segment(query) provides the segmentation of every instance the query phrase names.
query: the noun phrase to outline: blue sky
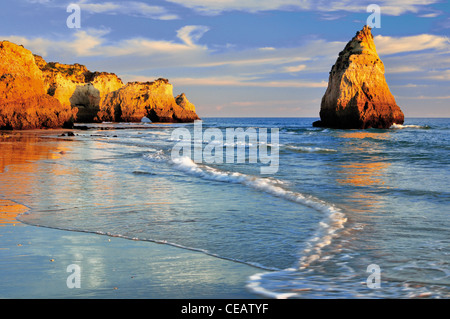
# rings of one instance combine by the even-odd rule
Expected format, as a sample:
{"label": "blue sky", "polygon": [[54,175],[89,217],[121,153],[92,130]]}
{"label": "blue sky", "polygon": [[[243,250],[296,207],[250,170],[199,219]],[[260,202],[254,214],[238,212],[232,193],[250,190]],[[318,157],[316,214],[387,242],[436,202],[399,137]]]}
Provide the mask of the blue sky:
{"label": "blue sky", "polygon": [[[370,13],[366,12],[367,5],[374,3],[381,7],[381,28],[372,29],[379,56],[385,65],[387,82],[399,105],[407,117],[450,117],[450,2],[441,0],[354,1],[296,0],[170,0],[143,1],[85,0],[79,1],[27,0],[5,1],[0,1],[0,40],[8,40],[20,44],[49,61],[84,64],[92,71],[115,72],[124,82],[153,80],[160,77],[168,78],[174,86],[174,94],[185,93],[190,101],[195,104],[200,117],[217,116],[318,117],[321,99],[326,89],[329,71],[347,42],[365,25]],[[66,21],[70,14],[65,10],[71,2],[81,7],[81,28],[67,28]]]}

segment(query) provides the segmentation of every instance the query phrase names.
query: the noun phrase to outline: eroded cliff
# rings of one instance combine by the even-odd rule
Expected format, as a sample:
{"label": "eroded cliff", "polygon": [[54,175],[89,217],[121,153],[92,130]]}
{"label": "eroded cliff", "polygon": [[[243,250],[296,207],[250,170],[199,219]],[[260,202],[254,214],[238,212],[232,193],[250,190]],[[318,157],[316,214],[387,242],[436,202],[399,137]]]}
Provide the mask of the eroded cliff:
{"label": "eroded cliff", "polygon": [[122,87],[123,83],[119,77],[112,73],[100,72],[90,72],[84,65],[76,64],[71,65],[54,62],[47,63],[41,56],[35,56],[36,63],[40,68],[43,74],[45,87],[47,94],[55,97],[64,105],[77,109],[77,122],[92,122],[97,115],[101,98],[107,94]]}
{"label": "eroded cliff", "polygon": [[43,77],[42,72],[36,64],[33,54],[22,46],[17,45],[8,41],[2,41],[0,44],[0,129],[22,129],[49,128],[67,126],[73,121],[76,110],[72,111],[70,106],[61,105],[58,99],[46,94],[46,90]]}
{"label": "eroded cliff", "polygon": [[56,62],[46,62],[41,56],[35,55],[23,47],[4,40],[0,45],[0,129],[21,129],[70,126],[74,121],[81,122],[108,121],[124,121],[131,122],[140,121],[145,115],[154,122],[191,122],[198,119],[194,106],[183,93],[175,98],[173,94],[173,86],[165,79],[161,79],[151,82],[131,82],[125,85],[119,77],[112,73],[102,72],[91,72],[82,64],[64,64]]}
{"label": "eroded cliff", "polygon": [[167,79],[160,78],[152,82],[130,82],[119,90],[107,94],[100,102],[100,111],[98,115],[98,120],[102,121],[131,122],[139,121],[145,116],[149,118],[152,122],[191,122],[199,118],[195,112],[195,107],[186,98],[178,100],[184,105],[178,105],[176,100],[173,95],[173,87]]}

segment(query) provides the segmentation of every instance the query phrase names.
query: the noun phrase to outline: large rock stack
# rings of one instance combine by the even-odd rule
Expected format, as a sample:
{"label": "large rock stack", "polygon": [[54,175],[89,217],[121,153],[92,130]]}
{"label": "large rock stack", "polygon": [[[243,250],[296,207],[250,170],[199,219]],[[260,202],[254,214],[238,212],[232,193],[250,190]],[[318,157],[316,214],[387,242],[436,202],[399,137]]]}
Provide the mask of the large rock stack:
{"label": "large rock stack", "polygon": [[325,127],[351,129],[380,128],[388,128],[393,124],[404,124],[404,115],[397,104],[387,85],[384,74],[384,66],[377,53],[370,27],[365,26],[346,46],[339,56],[330,73],[328,87],[322,99],[320,113],[320,120],[312,124],[317,127]]}

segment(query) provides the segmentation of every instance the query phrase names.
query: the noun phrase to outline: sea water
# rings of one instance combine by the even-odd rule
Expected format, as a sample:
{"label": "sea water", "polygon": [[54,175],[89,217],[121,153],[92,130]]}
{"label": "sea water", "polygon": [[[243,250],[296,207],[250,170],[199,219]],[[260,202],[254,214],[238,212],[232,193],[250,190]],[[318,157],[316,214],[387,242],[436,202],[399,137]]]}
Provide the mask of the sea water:
{"label": "sea water", "polygon": [[[229,128],[278,129],[279,136],[276,147],[278,151],[278,170],[273,174],[260,174],[261,163],[202,163],[188,157],[172,158],[171,152],[177,142],[172,133],[179,127],[194,131],[194,124],[110,123],[94,124],[90,130],[77,132],[76,136],[70,138],[48,134],[47,139],[71,139],[71,147],[58,158],[41,160],[38,171],[24,172],[24,178],[31,173],[38,182],[19,199],[31,209],[21,220],[30,224],[166,244],[253,266],[256,271],[243,286],[258,295],[276,298],[450,298],[450,212],[449,205],[450,119],[407,119],[404,125],[393,125],[390,129],[344,130],[312,127],[313,118],[205,118],[202,122],[203,129],[216,128],[224,132]],[[376,286],[370,285],[375,275],[369,270],[371,265],[377,265]]]}

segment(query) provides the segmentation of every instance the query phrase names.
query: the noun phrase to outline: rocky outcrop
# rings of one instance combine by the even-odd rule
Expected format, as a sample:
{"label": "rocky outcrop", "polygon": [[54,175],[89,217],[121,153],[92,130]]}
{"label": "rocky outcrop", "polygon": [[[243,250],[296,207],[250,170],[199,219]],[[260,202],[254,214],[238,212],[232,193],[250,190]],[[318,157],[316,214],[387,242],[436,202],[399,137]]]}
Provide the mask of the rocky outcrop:
{"label": "rocky outcrop", "polygon": [[98,72],[90,72],[84,65],[76,64],[71,65],[54,62],[47,63],[42,57],[35,55],[36,63],[42,71],[46,90],[49,95],[53,96],[63,104],[77,110],[77,122],[92,122],[97,115],[101,98],[111,92],[117,90],[123,86],[123,82],[114,73]]}
{"label": "rocky outcrop", "polygon": [[182,106],[178,105],[173,95],[173,86],[165,79],[160,78],[153,82],[130,82],[119,90],[107,94],[100,102],[100,110],[98,114],[98,120],[102,121],[129,122],[141,121],[144,116],[148,117],[153,122],[191,122],[199,118],[195,112],[195,107],[184,97],[179,99]]}
{"label": "rocky outcrop", "polygon": [[320,113],[320,120],[312,124],[317,127],[346,128],[351,129],[380,128],[389,128],[393,123],[402,124],[404,120],[404,115],[397,104],[387,85],[384,74],[384,66],[377,53],[370,27],[365,26],[346,46],[339,56],[332,68],[329,77],[328,87],[322,99]]}
{"label": "rocky outcrop", "polygon": [[61,105],[59,100],[51,96],[47,95],[42,72],[36,64],[33,54],[28,50],[23,47],[7,41],[2,41],[0,44],[0,129],[20,129],[49,128],[67,126],[74,120],[74,113],[69,106]]}
{"label": "rocky outcrop", "polygon": [[153,82],[131,82],[124,86],[123,82],[114,73],[98,72],[91,72],[85,66],[78,64],[64,64],[56,62],[47,62],[41,57],[33,54],[22,46],[3,40],[0,44],[0,129],[26,129],[50,127],[71,127],[74,121],[81,122],[106,121],[126,121],[130,122],[139,121],[145,116],[154,122],[191,122],[198,119],[194,105],[187,100],[186,96],[182,94],[174,98],[172,85],[165,79],[159,79]]}
{"label": "rocky outcrop", "polygon": [[185,93],[182,93],[175,98],[176,103],[181,107],[186,110],[195,112],[195,106],[189,101],[185,95]]}

